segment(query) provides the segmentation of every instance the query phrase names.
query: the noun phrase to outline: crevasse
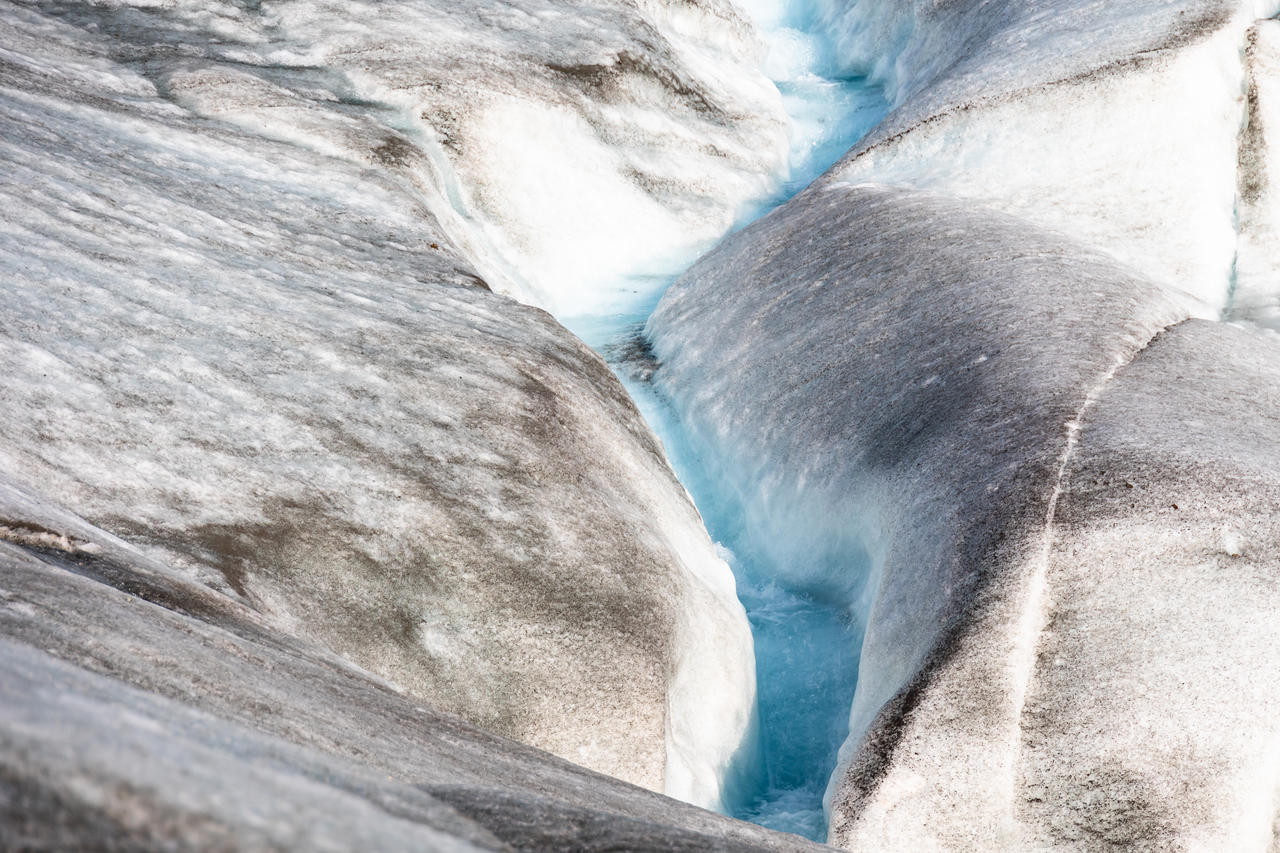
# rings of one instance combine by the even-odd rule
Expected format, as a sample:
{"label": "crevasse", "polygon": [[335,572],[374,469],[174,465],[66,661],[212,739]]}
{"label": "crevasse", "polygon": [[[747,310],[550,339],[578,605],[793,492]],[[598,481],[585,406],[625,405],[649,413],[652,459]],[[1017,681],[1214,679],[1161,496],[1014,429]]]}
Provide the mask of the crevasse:
{"label": "crevasse", "polygon": [[[635,278],[632,288],[642,297],[620,313],[599,313],[559,318],[611,364],[662,441],[675,471],[692,496],[711,534],[735,572],[738,594],[751,622],[757,663],[758,739],[741,779],[726,786],[727,805],[734,816],[820,841],[827,835],[822,798],[847,731],[863,627],[844,601],[825,600],[817,590],[799,588],[786,579],[824,574],[778,566],[746,516],[742,499],[721,486],[725,479],[714,474],[725,463],[696,448],[677,417],[649,380],[655,366],[649,357],[643,326],[672,279]],[[819,0],[747,0],[741,5],[753,16],[768,45],[765,71],[779,88],[790,122],[789,172],[778,193],[753,207],[738,225],[744,225],[786,201],[820,175],[883,117],[888,108],[882,89],[866,76],[845,72]],[[861,559],[852,554],[848,566],[832,567],[852,575],[867,571]]]}

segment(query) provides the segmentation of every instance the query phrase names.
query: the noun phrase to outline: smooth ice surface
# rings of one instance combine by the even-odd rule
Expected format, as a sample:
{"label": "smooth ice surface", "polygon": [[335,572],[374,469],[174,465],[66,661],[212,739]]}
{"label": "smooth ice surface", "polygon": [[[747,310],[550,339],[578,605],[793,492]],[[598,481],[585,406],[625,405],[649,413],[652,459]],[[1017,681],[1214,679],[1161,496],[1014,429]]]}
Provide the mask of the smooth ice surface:
{"label": "smooth ice surface", "polygon": [[[654,365],[646,354],[644,325],[655,303],[671,282],[671,277],[633,275],[628,299],[615,301],[612,311],[561,319],[612,364],[662,442],[668,456],[735,572],[739,597],[747,610],[755,644],[759,727],[754,776],[726,794],[731,815],[820,841],[827,837],[822,797],[835,763],[837,750],[847,735],[848,712],[856,679],[861,626],[843,598],[830,596],[830,589],[807,582],[815,575],[864,577],[867,563],[856,548],[814,555],[760,537],[763,531],[777,532],[754,515],[722,468],[718,447],[692,444],[683,424],[648,380]],[[744,4],[762,31],[768,48],[764,68],[780,89],[790,122],[788,174],[778,191],[754,204],[740,226],[769,211],[809,184],[883,117],[887,107],[879,87],[836,60],[819,3],[766,1]]]}

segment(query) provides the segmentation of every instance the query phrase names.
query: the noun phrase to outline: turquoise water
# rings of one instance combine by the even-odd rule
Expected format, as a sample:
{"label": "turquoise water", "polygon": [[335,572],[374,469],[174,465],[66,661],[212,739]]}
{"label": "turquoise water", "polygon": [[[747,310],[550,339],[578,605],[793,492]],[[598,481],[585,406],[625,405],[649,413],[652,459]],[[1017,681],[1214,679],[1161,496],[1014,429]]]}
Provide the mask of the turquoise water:
{"label": "turquoise water", "polygon": [[[803,573],[780,571],[756,544],[736,497],[723,491],[706,473],[732,464],[732,460],[705,460],[691,444],[676,413],[649,382],[644,324],[672,279],[637,278],[632,282],[633,300],[623,313],[560,319],[603,357],[615,370],[665,448],[674,469],[696,504],[710,533],[734,569],[738,592],[752,626],[757,664],[759,735],[756,765],[729,810],[736,817],[817,840],[825,840],[827,827],[821,800],[847,728],[856,679],[861,630],[840,605],[819,600],[779,579]],[[862,77],[841,75],[813,5],[805,2],[765,3],[753,10],[772,47],[766,70],[776,82],[792,123],[790,174],[776,194],[745,216],[739,227],[777,207],[818,177],[884,116],[887,107],[881,91]],[[846,568],[850,573],[866,570],[856,559]]]}
{"label": "turquoise water", "polygon": [[[826,838],[826,819],[821,802],[845,735],[856,680],[861,631],[839,605],[822,601],[777,579],[785,575],[757,547],[736,496],[723,490],[708,473],[718,460],[707,460],[689,443],[679,418],[664,397],[644,377],[643,316],[632,314],[624,324],[622,317],[600,317],[574,329],[609,362],[664,445],[672,467],[692,497],[711,536],[734,571],[738,596],[745,608],[753,634],[757,673],[758,742],[749,776],[734,786],[737,799],[728,803],[732,816],[820,841]],[[864,566],[851,564],[850,571],[861,571]]]}

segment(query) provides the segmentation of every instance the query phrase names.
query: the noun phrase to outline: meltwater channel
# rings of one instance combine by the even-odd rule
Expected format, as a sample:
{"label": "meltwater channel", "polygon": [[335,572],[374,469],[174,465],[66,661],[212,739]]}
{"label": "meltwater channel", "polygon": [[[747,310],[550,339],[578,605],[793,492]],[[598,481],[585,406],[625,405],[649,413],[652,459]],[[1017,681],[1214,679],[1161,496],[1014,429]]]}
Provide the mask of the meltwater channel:
{"label": "meltwater channel", "polygon": [[[728,805],[733,816],[815,840],[825,840],[827,830],[822,798],[847,730],[856,677],[862,630],[838,604],[822,602],[775,579],[796,573],[778,572],[754,545],[737,499],[719,489],[684,433],[679,418],[649,381],[644,333],[646,320],[673,279],[637,278],[630,282],[635,294],[626,313],[559,318],[609,362],[664,445],[673,468],[695,501],[709,532],[734,570],[739,596],[747,612],[755,641],[760,742],[753,777]],[[748,0],[743,4],[765,36],[770,50],[765,70],[780,90],[791,124],[790,175],[777,195],[755,209],[741,226],[785,202],[815,179],[883,118],[888,108],[881,90],[864,76],[843,74],[816,0]]]}

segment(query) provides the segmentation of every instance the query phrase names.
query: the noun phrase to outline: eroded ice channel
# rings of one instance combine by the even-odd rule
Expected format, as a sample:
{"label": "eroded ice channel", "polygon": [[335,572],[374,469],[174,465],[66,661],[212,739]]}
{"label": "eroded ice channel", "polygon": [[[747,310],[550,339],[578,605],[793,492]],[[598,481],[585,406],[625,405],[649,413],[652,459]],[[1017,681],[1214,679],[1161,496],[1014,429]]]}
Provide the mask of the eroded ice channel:
{"label": "eroded ice channel", "polygon": [[[674,469],[698,506],[710,533],[733,568],[739,593],[753,629],[757,667],[759,742],[744,783],[726,791],[733,816],[817,840],[825,840],[827,826],[821,800],[847,731],[863,628],[842,602],[824,600],[813,591],[790,586],[780,578],[828,573],[785,571],[773,564],[745,518],[739,498],[723,489],[712,472],[721,465],[692,446],[678,418],[650,381],[644,324],[673,278],[635,276],[610,313],[560,317],[561,321],[608,360],[663,443]],[[790,173],[778,192],[744,216],[741,226],[780,205],[821,174],[883,117],[888,107],[880,89],[864,76],[843,72],[827,33],[817,0],[746,0],[743,4],[767,38],[769,52],[765,71],[780,89],[791,124]],[[857,575],[867,568],[853,554],[839,572]]]}

